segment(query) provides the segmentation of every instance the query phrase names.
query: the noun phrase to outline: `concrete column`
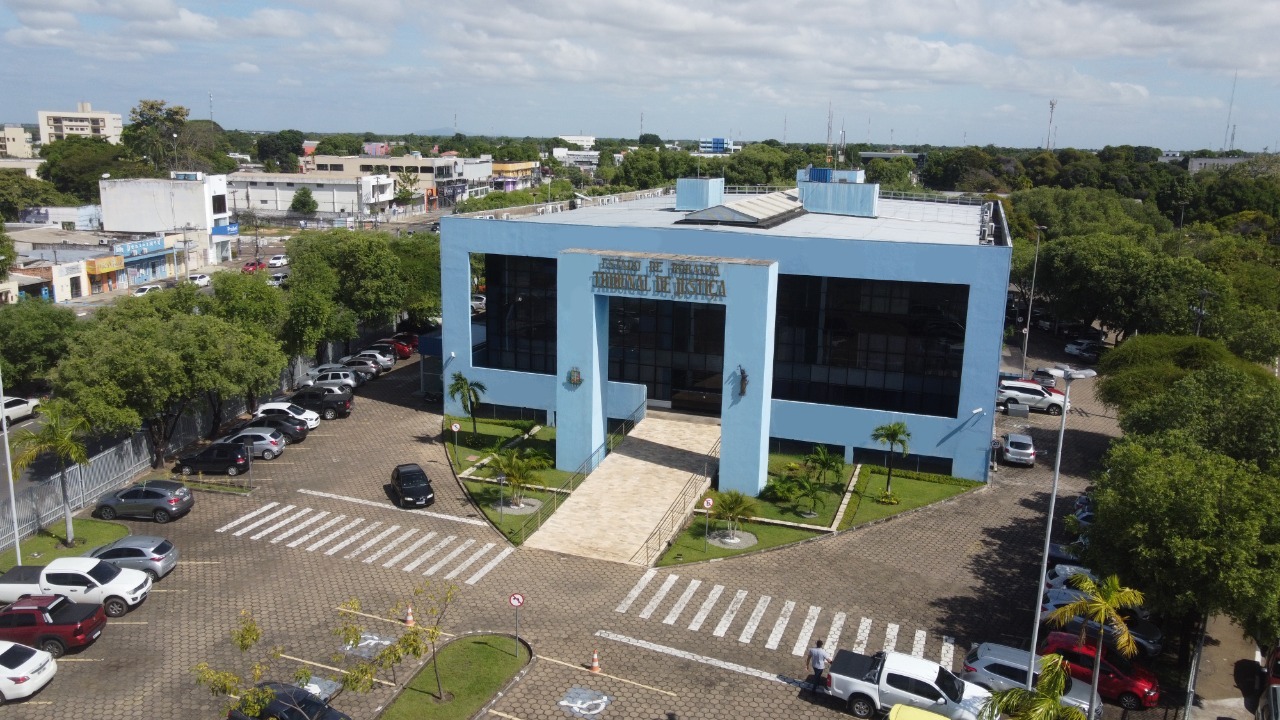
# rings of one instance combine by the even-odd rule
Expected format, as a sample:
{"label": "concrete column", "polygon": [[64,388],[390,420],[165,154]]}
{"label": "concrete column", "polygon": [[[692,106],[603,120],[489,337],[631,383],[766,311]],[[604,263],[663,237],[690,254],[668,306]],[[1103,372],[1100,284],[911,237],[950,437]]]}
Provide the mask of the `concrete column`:
{"label": "concrete column", "polygon": [[[719,487],[722,491],[734,489],[753,496],[765,488],[767,474],[775,332],[774,310],[776,306],[778,267],[776,263],[743,264],[727,263],[722,266],[726,289],[726,325],[725,329]],[[747,381],[743,387],[743,373]]]}
{"label": "concrete column", "polygon": [[[606,423],[604,393],[607,377],[608,297],[594,295],[590,276],[599,260],[598,255],[563,253],[558,256],[557,281],[557,367],[555,411],[557,427],[556,468],[571,472],[577,470],[605,440]],[[574,384],[569,376],[575,367],[581,384]]]}

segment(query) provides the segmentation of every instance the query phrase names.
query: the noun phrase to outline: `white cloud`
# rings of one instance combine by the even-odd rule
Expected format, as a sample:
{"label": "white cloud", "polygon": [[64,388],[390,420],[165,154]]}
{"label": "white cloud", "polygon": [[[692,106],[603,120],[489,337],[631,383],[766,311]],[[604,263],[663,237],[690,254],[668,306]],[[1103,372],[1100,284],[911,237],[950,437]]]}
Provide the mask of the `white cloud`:
{"label": "white cloud", "polygon": [[247,62],[239,62],[231,67],[231,71],[240,74],[257,74],[261,72],[260,66]]}

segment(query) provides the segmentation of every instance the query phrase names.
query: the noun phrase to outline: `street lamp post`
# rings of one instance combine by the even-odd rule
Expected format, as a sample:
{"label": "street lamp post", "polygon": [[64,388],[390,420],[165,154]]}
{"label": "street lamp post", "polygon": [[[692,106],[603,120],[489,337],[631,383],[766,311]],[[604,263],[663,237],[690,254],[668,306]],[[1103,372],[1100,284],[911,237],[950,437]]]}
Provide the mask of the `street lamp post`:
{"label": "street lamp post", "polygon": [[1055,512],[1066,423],[1068,413],[1071,385],[1074,380],[1081,380],[1095,377],[1097,373],[1091,369],[1073,369],[1068,366],[1061,366],[1047,370],[1056,378],[1061,378],[1065,380],[1063,412],[1060,417],[1057,451],[1055,457],[1052,483],[1046,522],[1046,526],[1041,565],[1036,590],[1033,625],[1026,689],[1030,691],[1033,687],[1037,668],[1035,667],[1038,657],[1035,652],[1039,634],[1041,597],[1044,591]]}
{"label": "street lamp post", "polygon": [[1026,359],[1028,350],[1029,334],[1031,323],[1031,312],[1034,300],[1035,287],[1038,268],[1038,255],[1040,246],[1041,234],[1046,227],[1036,225],[1036,241],[1035,254],[1033,262],[1033,273],[1026,311],[1027,315],[1023,335],[1022,360],[1021,375],[1025,377],[1026,373]]}
{"label": "street lamp post", "polygon": [[[0,413],[0,430],[2,430],[6,469],[6,474],[9,487],[9,502],[11,511],[13,530],[14,546],[16,557],[16,565],[22,565],[22,560],[20,545],[19,530],[16,507],[17,501],[14,486],[14,480],[10,453],[9,434],[9,425],[7,417]],[[0,396],[3,396],[3,382],[2,371],[0,371]]]}

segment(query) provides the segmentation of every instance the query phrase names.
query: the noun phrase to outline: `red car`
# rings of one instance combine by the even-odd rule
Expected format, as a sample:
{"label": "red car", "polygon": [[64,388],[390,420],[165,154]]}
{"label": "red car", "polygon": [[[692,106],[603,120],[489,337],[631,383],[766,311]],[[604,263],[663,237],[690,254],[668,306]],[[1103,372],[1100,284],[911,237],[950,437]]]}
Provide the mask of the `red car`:
{"label": "red car", "polygon": [[398,359],[406,359],[412,356],[413,350],[412,346],[400,340],[393,338],[380,339],[377,344],[385,344],[391,347]]}
{"label": "red car", "polygon": [[393,339],[409,346],[412,350],[416,351],[418,347],[419,337],[417,334],[405,332],[401,332],[392,336]]}
{"label": "red car", "polygon": [[260,260],[253,260],[246,262],[242,268],[242,273],[254,273],[268,268],[266,261]]}
{"label": "red car", "polygon": [[0,639],[18,643],[43,650],[58,658],[68,650],[85,646],[97,639],[108,620],[102,604],[74,603],[64,595],[37,595],[20,599],[0,611]]}
{"label": "red car", "polygon": [[[1139,710],[1156,706],[1159,699],[1158,679],[1150,670],[1126,659],[1114,651],[1103,654],[1098,691],[1102,698],[1114,701],[1127,710]],[[1047,636],[1039,654],[1058,654],[1066,660],[1072,677],[1086,683],[1091,683],[1095,656],[1095,644],[1080,644],[1078,635],[1062,632],[1051,632]]]}

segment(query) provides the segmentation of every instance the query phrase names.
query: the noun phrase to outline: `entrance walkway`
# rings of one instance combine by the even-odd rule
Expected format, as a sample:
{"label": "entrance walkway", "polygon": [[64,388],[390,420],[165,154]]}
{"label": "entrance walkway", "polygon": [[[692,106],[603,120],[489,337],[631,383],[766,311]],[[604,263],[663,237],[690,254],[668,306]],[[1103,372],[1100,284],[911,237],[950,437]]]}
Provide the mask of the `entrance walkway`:
{"label": "entrance walkway", "polygon": [[590,475],[536,533],[529,538],[525,546],[572,555],[628,563],[652,533],[693,473],[703,473],[706,455],[720,438],[719,421],[650,411],[625,439]]}

